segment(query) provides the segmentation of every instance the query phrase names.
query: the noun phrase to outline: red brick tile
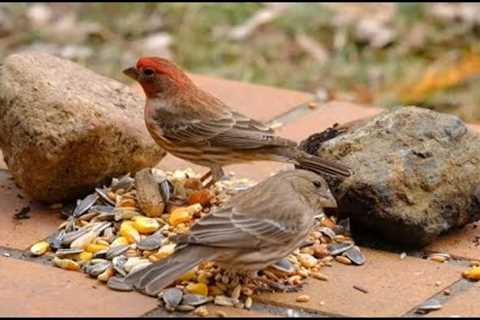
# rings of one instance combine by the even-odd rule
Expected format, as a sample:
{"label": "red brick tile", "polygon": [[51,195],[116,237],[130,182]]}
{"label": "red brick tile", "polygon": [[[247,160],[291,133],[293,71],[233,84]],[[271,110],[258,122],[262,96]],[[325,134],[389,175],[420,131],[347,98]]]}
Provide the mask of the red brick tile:
{"label": "red brick tile", "polygon": [[336,123],[340,124],[359,119],[375,115],[385,110],[384,109],[362,106],[346,102],[337,101],[333,101],[319,106],[311,112],[293,122],[287,124],[279,128],[277,134],[294,140],[298,142],[306,138],[311,134],[320,132]]}
{"label": "red brick tile", "polygon": [[192,75],[193,81],[200,87],[221,99],[234,109],[239,111],[258,120],[264,121],[268,121],[286,112],[294,107],[313,100],[313,95],[301,92],[282,89],[259,85],[255,85],[243,82],[233,81],[199,75]]}
{"label": "red brick tile", "polygon": [[[362,266],[347,266],[334,262],[331,268],[326,267],[321,271],[329,277],[329,281],[322,281],[310,279],[301,292],[296,293],[264,294],[257,297],[255,301],[290,307],[298,307],[316,311],[349,316],[400,316],[458,279],[464,268],[450,264],[441,264],[417,258],[406,257],[404,260],[400,260],[399,255],[385,252],[362,248],[362,252],[366,255],[366,263]],[[294,301],[299,294],[308,294],[312,299],[307,303],[299,303]],[[368,290],[367,295],[353,288],[353,284]],[[441,287],[434,286],[436,281],[441,281]]]}
{"label": "red brick tile", "polygon": [[480,124],[467,124],[467,126],[471,129],[475,131],[480,132]]}
{"label": "red brick tile", "polygon": [[96,280],[89,278],[84,273],[62,270],[58,268],[10,258],[0,257],[0,315],[7,316],[139,316],[158,306],[156,299],[145,296],[135,292],[118,292],[110,290],[103,284]]}
{"label": "red brick tile", "polygon": [[[56,230],[62,220],[58,210],[52,210],[34,201],[30,202],[28,196],[18,189],[10,178],[11,176],[7,170],[0,170],[0,246],[10,247],[20,249],[25,249],[38,240],[43,239]],[[14,214],[20,209],[27,206],[31,208],[29,214],[32,218],[21,220],[14,219]],[[19,194],[23,199],[18,198]]]}
{"label": "red brick tile", "polygon": [[425,250],[448,253],[455,256],[473,259],[480,259],[480,248],[479,244],[475,239],[480,236],[480,222],[476,222],[468,225],[460,229],[454,230],[449,233],[439,237],[435,242],[425,248]]}
{"label": "red brick tile", "polygon": [[433,317],[459,316],[464,317],[478,317],[480,314],[480,305],[478,302],[478,298],[480,295],[480,285],[475,286],[465,291],[454,296],[445,303],[442,309],[430,313],[426,316]]}
{"label": "red brick tile", "polygon": [[[225,173],[233,172],[237,178],[248,178],[259,181],[267,177],[281,169],[293,166],[292,165],[266,161],[259,161],[250,163],[227,166],[224,169]],[[196,172],[203,174],[208,170],[208,168],[196,165],[170,155],[168,155],[155,166],[163,170],[171,171],[177,169],[181,169],[192,168]]]}

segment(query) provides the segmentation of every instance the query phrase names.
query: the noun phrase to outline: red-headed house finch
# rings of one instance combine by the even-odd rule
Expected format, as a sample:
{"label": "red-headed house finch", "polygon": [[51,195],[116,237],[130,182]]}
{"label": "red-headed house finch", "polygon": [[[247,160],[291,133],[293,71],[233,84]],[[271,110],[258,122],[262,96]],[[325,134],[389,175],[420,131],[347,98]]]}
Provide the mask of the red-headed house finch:
{"label": "red-headed house finch", "polygon": [[327,174],[339,176],[348,176],[352,173],[348,168],[338,163],[324,160],[300,150],[295,142],[287,139],[275,136],[270,128],[259,122],[232,110],[227,105],[217,98],[197,87],[182,70],[173,63],[163,58],[151,57],[143,57],[138,60],[136,66],[124,70],[125,74],[139,82],[143,88],[146,96],[145,115],[146,126],[154,139],[160,146],[173,155],[199,165],[209,167],[213,175],[213,180],[217,181],[225,175],[221,166],[250,161],[266,160],[292,163],[321,174]]}
{"label": "red-headed house finch", "polygon": [[285,257],[299,247],[306,238],[314,225],[315,217],[323,212],[322,207],[336,207],[336,202],[330,191],[326,182],[322,177],[312,172],[303,170],[290,170],[281,172],[248,189],[233,196],[224,206],[216,208],[212,213],[195,222],[188,233],[176,236],[177,251],[170,256],[128,275],[124,281],[149,295],[155,295],[182,275],[203,261],[214,261],[227,270],[238,271],[252,271],[259,270]]}

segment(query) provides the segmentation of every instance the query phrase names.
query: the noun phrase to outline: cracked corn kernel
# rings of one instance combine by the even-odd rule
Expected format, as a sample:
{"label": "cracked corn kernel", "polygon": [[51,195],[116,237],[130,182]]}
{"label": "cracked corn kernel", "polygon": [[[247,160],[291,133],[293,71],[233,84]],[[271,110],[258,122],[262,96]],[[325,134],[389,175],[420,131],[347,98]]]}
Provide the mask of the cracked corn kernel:
{"label": "cracked corn kernel", "polygon": [[130,221],[124,221],[121,225],[120,227],[119,234],[124,237],[126,238],[129,243],[134,243],[140,241],[140,235],[138,231],[133,227],[134,222]]}
{"label": "cracked corn kernel", "polygon": [[86,262],[91,260],[93,256],[93,253],[85,251],[79,254],[79,260],[83,262]]}
{"label": "cracked corn kernel", "polygon": [[190,270],[179,277],[178,280],[183,281],[190,281],[194,279],[196,275],[194,271],[192,270]]}
{"label": "cracked corn kernel", "polygon": [[91,243],[86,246],[85,251],[93,253],[95,253],[99,251],[104,250],[108,248],[108,246],[99,244],[93,244]]}
{"label": "cracked corn kernel", "polygon": [[182,207],[181,208],[177,208],[173,210],[168,219],[169,224],[173,226],[177,226],[179,224],[189,222],[193,219],[192,218],[189,212],[186,208]]}
{"label": "cracked corn kernel", "polygon": [[119,237],[117,237],[111,244],[112,248],[114,246],[123,245],[127,245],[129,244],[127,239],[125,237],[121,236]]}
{"label": "cracked corn kernel", "polygon": [[189,293],[196,294],[204,296],[207,296],[208,294],[208,288],[206,284],[202,283],[190,283],[185,287],[185,291]]}
{"label": "cracked corn kernel", "polygon": [[476,281],[480,280],[480,267],[474,267],[462,273],[462,275],[463,277],[467,279]]}
{"label": "cracked corn kernel", "polygon": [[97,279],[103,282],[107,282],[110,278],[111,277],[113,276],[114,272],[112,267],[108,267],[104,272],[99,275],[98,275]]}
{"label": "cracked corn kernel", "polygon": [[62,269],[71,270],[75,271],[80,269],[80,265],[74,261],[69,259],[61,259],[57,257],[54,257],[53,261],[56,266],[62,268]]}
{"label": "cracked corn kernel", "polygon": [[143,234],[150,234],[156,231],[160,228],[160,225],[156,219],[140,216],[136,216],[131,219],[134,221],[133,227],[139,232]]}
{"label": "cracked corn kernel", "polygon": [[151,262],[156,262],[167,257],[172,254],[175,250],[175,248],[176,244],[172,243],[173,244],[169,244],[162,247],[155,253],[150,255],[148,258]]}
{"label": "cracked corn kernel", "polygon": [[30,251],[33,255],[38,256],[43,255],[49,248],[49,243],[45,241],[41,241],[36,243],[31,247]]}

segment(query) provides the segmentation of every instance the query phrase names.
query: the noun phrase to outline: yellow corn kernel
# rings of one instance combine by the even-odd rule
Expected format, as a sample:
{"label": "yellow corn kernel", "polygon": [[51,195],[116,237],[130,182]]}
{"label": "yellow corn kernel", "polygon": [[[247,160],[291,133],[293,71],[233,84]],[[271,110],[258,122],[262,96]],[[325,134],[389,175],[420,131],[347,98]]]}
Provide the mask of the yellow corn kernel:
{"label": "yellow corn kernel", "polygon": [[79,254],[79,260],[83,262],[87,262],[91,260],[93,257],[93,253],[85,251]]}
{"label": "yellow corn kernel", "polygon": [[134,228],[139,232],[143,234],[150,234],[156,231],[160,228],[160,225],[157,220],[150,218],[142,216],[136,216],[131,219],[134,221]]}
{"label": "yellow corn kernel", "polygon": [[198,294],[203,296],[207,296],[208,294],[208,288],[206,284],[202,283],[190,283],[185,287],[185,291],[186,291],[193,294]]}
{"label": "yellow corn kernel", "polygon": [[112,248],[114,246],[123,245],[127,245],[129,244],[127,239],[125,237],[121,236],[119,237],[117,237],[111,244]]}
{"label": "yellow corn kernel", "polygon": [[463,277],[467,279],[476,281],[480,280],[480,267],[474,267],[462,273]]}
{"label": "yellow corn kernel", "polygon": [[134,228],[134,222],[130,221],[126,221],[121,224],[121,226],[119,232],[120,235],[126,238],[129,243],[135,243],[140,241],[140,235],[138,231]]}
{"label": "yellow corn kernel", "polygon": [[108,248],[108,246],[99,244],[94,244],[92,243],[86,246],[85,251],[92,253],[95,253],[99,251],[104,250]]}
{"label": "yellow corn kernel", "polygon": [[178,280],[183,281],[190,281],[194,279],[196,275],[194,271],[192,270],[189,271],[185,273],[181,276],[178,279]]}
{"label": "yellow corn kernel", "polygon": [[80,269],[80,265],[74,261],[69,259],[61,259],[57,257],[54,257],[53,261],[55,265],[63,269],[76,271]]}
{"label": "yellow corn kernel", "polygon": [[41,241],[36,243],[30,248],[30,251],[33,255],[38,256],[43,255],[49,248],[49,243],[45,241]]}

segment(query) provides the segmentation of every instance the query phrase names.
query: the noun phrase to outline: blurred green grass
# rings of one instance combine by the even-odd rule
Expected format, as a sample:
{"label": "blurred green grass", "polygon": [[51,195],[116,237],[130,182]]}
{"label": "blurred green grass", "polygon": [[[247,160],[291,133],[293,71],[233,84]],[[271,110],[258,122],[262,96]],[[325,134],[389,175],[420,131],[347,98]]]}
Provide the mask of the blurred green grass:
{"label": "blurred green grass", "polygon": [[[231,79],[312,92],[326,89],[332,98],[343,99],[385,107],[401,104],[416,104],[438,110],[456,113],[469,121],[480,121],[480,83],[477,76],[412,100],[405,99],[398,89],[412,87],[431,66],[450,57],[459,60],[467,53],[480,56],[480,28],[463,23],[454,23],[438,19],[429,14],[429,3],[396,3],[395,13],[387,24],[395,33],[394,40],[383,47],[373,47],[355,35],[355,24],[338,25],[335,19],[337,12],[328,5],[312,3],[294,4],[270,22],[260,26],[246,39],[239,41],[229,39],[226,35],[235,26],[241,25],[267,5],[262,3],[116,3],[91,3],[87,4],[52,4],[53,8],[61,8],[60,12],[76,14],[79,23],[93,22],[102,26],[111,36],[102,37],[88,36],[80,42],[94,51],[93,55],[79,61],[97,71],[125,82],[121,71],[126,64],[125,52],[133,51],[129,57],[134,63],[135,41],[155,32],[166,32],[172,36],[171,50],[174,61],[191,72],[205,74]],[[4,56],[20,48],[36,42],[52,42],[50,33],[29,27],[24,15],[28,8],[28,4],[12,5],[8,10],[18,25],[15,45],[0,47],[0,56]],[[299,44],[297,36],[304,34],[321,46],[328,55],[326,62],[322,64]],[[70,37],[54,41],[69,43]],[[416,44],[413,39],[420,34],[421,38]]]}

